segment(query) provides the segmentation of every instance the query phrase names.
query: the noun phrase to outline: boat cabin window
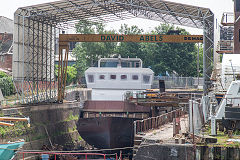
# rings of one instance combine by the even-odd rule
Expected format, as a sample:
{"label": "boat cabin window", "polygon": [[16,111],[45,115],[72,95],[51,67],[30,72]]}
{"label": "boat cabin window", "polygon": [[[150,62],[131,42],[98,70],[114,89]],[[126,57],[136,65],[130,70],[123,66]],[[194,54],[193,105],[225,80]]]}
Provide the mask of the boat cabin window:
{"label": "boat cabin window", "polygon": [[138,80],[138,75],[132,75],[132,80]]}
{"label": "boat cabin window", "polygon": [[141,66],[141,60],[137,60],[125,59],[118,59],[114,58],[116,59],[103,59],[99,61],[98,65],[100,65],[97,67],[106,67],[115,68],[119,67],[126,68],[140,68]]}
{"label": "boat cabin window", "polygon": [[240,88],[239,86],[238,94],[240,94]]}
{"label": "boat cabin window", "polygon": [[128,62],[121,62],[121,67],[124,68],[130,68],[130,63]]}
{"label": "boat cabin window", "polygon": [[111,67],[116,68],[118,65],[118,61],[113,61],[109,62],[102,62],[100,63],[100,67]]}
{"label": "boat cabin window", "polygon": [[140,63],[136,62],[135,63],[135,67],[138,68],[140,67]]}
{"label": "boat cabin window", "polygon": [[143,83],[145,84],[149,84],[150,82],[150,75],[143,75]]}
{"label": "boat cabin window", "polygon": [[105,75],[99,75],[99,79],[102,80],[106,79],[105,78]]}
{"label": "boat cabin window", "polygon": [[127,75],[121,75],[121,80],[127,80]]}
{"label": "boat cabin window", "polygon": [[113,80],[117,79],[116,78],[116,75],[110,75],[110,79]]}
{"label": "boat cabin window", "polygon": [[88,82],[90,83],[94,83],[94,75],[88,75]]}

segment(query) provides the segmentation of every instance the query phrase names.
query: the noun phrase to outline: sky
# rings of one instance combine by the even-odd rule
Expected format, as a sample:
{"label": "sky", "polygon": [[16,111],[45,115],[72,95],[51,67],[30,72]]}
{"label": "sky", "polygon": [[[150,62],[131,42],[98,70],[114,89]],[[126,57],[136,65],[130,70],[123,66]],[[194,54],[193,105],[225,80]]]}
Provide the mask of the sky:
{"label": "sky", "polygon": [[[203,7],[208,8],[212,9],[211,10],[215,15],[215,16],[218,20],[219,23],[223,12],[233,12],[233,1],[231,0],[167,0],[169,1],[186,4]],[[18,9],[16,8],[32,5],[49,2],[56,1],[54,0],[0,0],[2,1],[0,7],[0,16],[4,16],[13,19],[14,12]],[[132,25],[136,25],[148,32],[149,31],[150,31],[160,24],[160,23],[155,21],[149,20],[145,20],[137,18],[126,20],[121,21],[113,22],[107,24],[107,29],[116,29],[120,28],[121,24],[125,23],[131,26]],[[199,34],[199,30],[187,27],[182,27],[184,28],[192,34]]]}

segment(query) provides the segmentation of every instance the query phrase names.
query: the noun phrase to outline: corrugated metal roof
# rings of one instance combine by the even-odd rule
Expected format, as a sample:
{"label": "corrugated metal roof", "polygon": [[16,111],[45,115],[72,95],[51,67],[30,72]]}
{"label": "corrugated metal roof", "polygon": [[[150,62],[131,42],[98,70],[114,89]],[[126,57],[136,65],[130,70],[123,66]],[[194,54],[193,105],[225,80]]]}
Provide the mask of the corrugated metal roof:
{"label": "corrugated metal roof", "polygon": [[188,26],[199,28],[203,28],[203,18],[207,18],[213,15],[210,9],[206,8],[183,4],[171,2],[163,0],[140,0],[136,1],[134,0],[130,1],[126,0],[61,0],[57,1],[24,7],[18,9],[14,14],[25,16],[29,16],[34,19],[47,21],[51,23],[63,23],[65,22],[83,19],[88,19],[94,21],[108,22],[125,19],[136,17],[144,18],[149,19],[170,23]]}

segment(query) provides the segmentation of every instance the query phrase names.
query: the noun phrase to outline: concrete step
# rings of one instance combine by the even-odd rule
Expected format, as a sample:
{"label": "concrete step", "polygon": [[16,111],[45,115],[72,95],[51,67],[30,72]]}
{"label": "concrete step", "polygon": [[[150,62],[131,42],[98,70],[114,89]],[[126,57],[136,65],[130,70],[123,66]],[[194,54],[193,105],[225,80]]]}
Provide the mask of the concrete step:
{"label": "concrete step", "polygon": [[134,149],[133,152],[133,154],[136,154],[138,150],[139,149]]}
{"label": "concrete step", "polygon": [[134,145],[133,149],[138,149],[140,145]]}
{"label": "concrete step", "polygon": [[142,141],[143,140],[134,140],[134,147],[136,145],[140,145]]}
{"label": "concrete step", "polygon": [[135,135],[134,140],[142,140],[143,136],[141,135]]}

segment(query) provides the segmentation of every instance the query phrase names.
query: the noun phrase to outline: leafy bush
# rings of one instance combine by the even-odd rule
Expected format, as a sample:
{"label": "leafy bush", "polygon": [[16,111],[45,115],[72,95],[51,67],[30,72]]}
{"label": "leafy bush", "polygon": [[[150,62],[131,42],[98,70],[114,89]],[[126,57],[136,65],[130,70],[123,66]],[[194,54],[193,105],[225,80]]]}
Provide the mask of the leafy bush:
{"label": "leafy bush", "polygon": [[9,77],[5,72],[0,71],[0,78]]}
{"label": "leafy bush", "polygon": [[[69,85],[73,83],[76,83],[77,79],[77,71],[75,67],[75,65],[71,66],[67,66],[67,76],[66,85]],[[58,76],[58,65],[55,65],[55,75],[57,79]]]}
{"label": "leafy bush", "polygon": [[2,92],[3,96],[8,96],[13,94],[15,90],[14,89],[14,85],[12,79],[13,78],[9,76],[5,73],[0,71],[0,88]]}
{"label": "leafy bush", "polygon": [[11,77],[3,77],[5,78],[0,78],[0,88],[2,91],[3,96],[8,96],[13,94],[15,90],[14,89],[14,85]]}

